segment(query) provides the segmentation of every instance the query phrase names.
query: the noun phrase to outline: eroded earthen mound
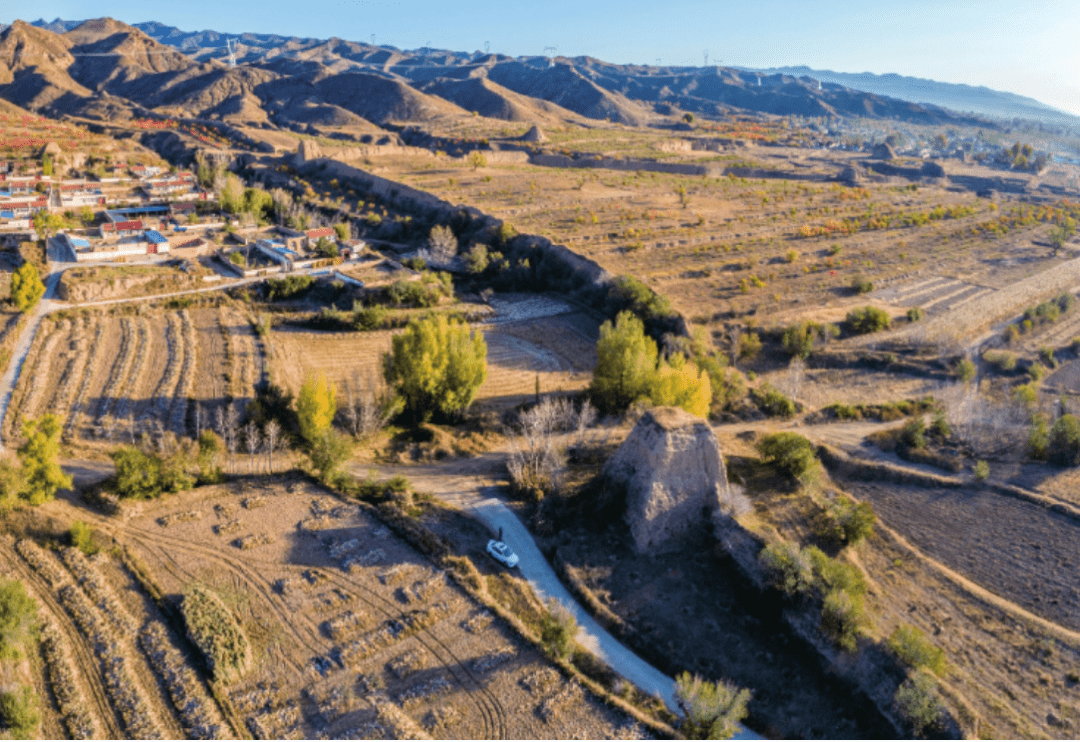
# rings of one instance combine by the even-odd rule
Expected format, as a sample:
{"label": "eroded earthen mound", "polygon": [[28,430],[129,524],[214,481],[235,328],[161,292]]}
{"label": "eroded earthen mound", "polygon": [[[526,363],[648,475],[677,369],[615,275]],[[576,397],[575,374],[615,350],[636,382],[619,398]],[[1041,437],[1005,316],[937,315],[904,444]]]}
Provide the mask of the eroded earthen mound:
{"label": "eroded earthen mound", "polygon": [[542,143],[548,140],[538,125],[533,125],[522,137],[522,141],[536,143]]}
{"label": "eroded earthen mound", "polygon": [[896,154],[892,147],[887,143],[882,142],[875,145],[872,150],[872,157],[881,160],[892,160],[896,159]]}
{"label": "eroded earthen mound", "polygon": [[727,495],[727,474],[717,439],[706,422],[678,408],[660,407],[645,413],[604,469],[603,474],[608,486],[626,492],[626,517],[638,552],[655,552],[678,546],[676,539],[695,525],[708,523],[710,515]]}

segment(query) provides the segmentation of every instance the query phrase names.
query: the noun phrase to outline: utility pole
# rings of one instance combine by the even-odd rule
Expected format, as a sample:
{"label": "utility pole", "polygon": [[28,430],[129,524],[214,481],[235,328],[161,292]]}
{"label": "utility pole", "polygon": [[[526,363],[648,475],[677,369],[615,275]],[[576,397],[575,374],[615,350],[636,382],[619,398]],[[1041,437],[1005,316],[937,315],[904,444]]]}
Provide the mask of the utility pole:
{"label": "utility pole", "polygon": [[485,54],[490,53],[490,41],[485,41],[484,44],[484,48]]}
{"label": "utility pole", "polygon": [[703,57],[704,61],[703,66],[708,66],[708,63],[709,53],[708,49],[704,49],[706,50],[703,50]]}

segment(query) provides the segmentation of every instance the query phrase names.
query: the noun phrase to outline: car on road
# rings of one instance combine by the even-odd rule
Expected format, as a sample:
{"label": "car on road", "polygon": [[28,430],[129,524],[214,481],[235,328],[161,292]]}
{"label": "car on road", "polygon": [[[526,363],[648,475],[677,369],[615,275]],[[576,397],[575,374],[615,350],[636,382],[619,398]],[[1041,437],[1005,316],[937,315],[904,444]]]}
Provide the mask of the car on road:
{"label": "car on road", "polygon": [[516,567],[519,561],[519,557],[503,542],[498,540],[493,539],[488,542],[486,551],[494,558],[501,563],[510,568]]}

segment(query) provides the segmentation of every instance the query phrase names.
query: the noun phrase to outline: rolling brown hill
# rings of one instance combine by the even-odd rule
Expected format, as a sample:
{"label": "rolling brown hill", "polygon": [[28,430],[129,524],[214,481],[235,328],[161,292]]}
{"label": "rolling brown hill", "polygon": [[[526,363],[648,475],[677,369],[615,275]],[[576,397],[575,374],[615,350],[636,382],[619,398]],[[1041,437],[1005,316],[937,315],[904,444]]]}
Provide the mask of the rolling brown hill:
{"label": "rolling brown hill", "polygon": [[641,126],[687,111],[708,117],[739,110],[779,114],[860,116],[924,123],[987,123],[951,112],[783,74],[766,75],[719,67],[660,68],[611,64],[592,58],[507,57],[502,55],[425,50],[408,51],[334,38],[323,40],[261,34],[240,34],[236,69],[224,64],[226,36],[210,31],[191,33],[153,22],[132,26],[107,17],[77,23],[58,19],[34,25],[18,21],[0,33],[0,98],[39,113],[109,119],[151,114],[224,120],[231,123],[296,128],[349,126],[373,130],[386,125],[446,123],[476,114],[499,120],[548,124],[602,120]]}

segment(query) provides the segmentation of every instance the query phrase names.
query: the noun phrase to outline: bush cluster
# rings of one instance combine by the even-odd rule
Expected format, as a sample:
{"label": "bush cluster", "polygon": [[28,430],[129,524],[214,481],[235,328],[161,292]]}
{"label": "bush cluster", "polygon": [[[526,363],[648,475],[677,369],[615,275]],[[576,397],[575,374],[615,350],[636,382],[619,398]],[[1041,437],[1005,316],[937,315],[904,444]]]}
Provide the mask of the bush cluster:
{"label": "bush cluster", "polygon": [[192,584],[184,592],[181,609],[190,638],[206,657],[209,665],[216,678],[227,682],[240,677],[249,669],[251,662],[251,649],[246,635],[235,618],[218,596],[205,587]]}
{"label": "bush cluster", "polygon": [[798,406],[794,401],[767,383],[751,391],[751,397],[758,408],[766,415],[771,417],[790,418],[798,412]]}
{"label": "bush cluster", "polygon": [[867,623],[863,599],[867,588],[865,578],[856,566],[829,557],[817,547],[812,546],[801,549],[788,541],[763,548],[759,558],[769,574],[773,585],[790,598],[807,598],[816,596],[822,601],[821,616],[821,630],[838,646],[848,651],[855,651],[857,640]]}
{"label": "bush cluster", "polygon": [[912,415],[922,415],[934,409],[938,403],[933,397],[928,396],[920,399],[902,400],[896,402],[876,404],[858,404],[854,405],[835,403],[822,408],[821,414],[827,418],[856,421],[866,419],[888,422],[899,420]]}
{"label": "bush cluster", "polygon": [[909,624],[903,623],[896,628],[887,641],[888,648],[895,655],[899,661],[912,670],[926,669],[940,676],[944,674],[946,666],[945,652],[927,639],[925,633],[918,628]]}
{"label": "bush cluster", "polygon": [[817,529],[820,537],[839,546],[853,545],[873,535],[876,518],[872,506],[868,503],[858,503],[846,496],[839,494],[821,515]]}
{"label": "bush cluster", "polygon": [[890,316],[886,311],[879,308],[868,305],[867,306],[849,311],[846,317],[846,321],[854,334],[867,334],[887,329],[891,326]]}
{"label": "bush cluster", "polygon": [[815,455],[813,444],[806,438],[796,433],[786,432],[779,432],[764,436],[757,444],[757,448],[764,462],[780,475],[795,479],[802,479],[819,465]]}
{"label": "bush cluster", "polygon": [[782,334],[782,346],[789,355],[805,359],[811,355],[814,349],[815,340],[823,345],[827,344],[829,340],[838,337],[840,333],[839,328],[833,324],[802,321],[790,327]]}

